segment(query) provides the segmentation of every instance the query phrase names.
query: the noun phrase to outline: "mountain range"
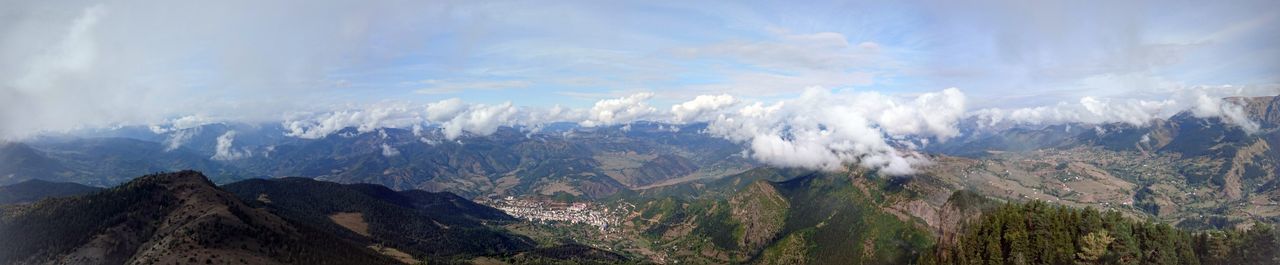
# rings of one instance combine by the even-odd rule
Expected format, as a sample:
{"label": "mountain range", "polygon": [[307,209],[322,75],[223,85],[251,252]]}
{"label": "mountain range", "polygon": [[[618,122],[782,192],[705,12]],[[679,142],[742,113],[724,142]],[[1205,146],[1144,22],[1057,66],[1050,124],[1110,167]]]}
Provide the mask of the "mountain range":
{"label": "mountain range", "polygon": [[[0,144],[0,186],[0,237],[19,238],[1,246],[0,263],[239,263],[313,264],[318,263],[597,263],[793,264],[950,262],[997,253],[1006,261],[1009,249],[975,251],[958,246],[971,242],[1004,242],[976,237],[1005,234],[983,230],[1006,220],[1029,220],[997,215],[1021,211],[1077,216],[1089,211],[1103,212],[1116,227],[1046,233],[1071,238],[1073,251],[1084,236],[1160,234],[1187,246],[1138,246],[1141,250],[1190,252],[1173,257],[1132,257],[1136,259],[1223,264],[1225,256],[1200,252],[1208,241],[1254,242],[1270,250],[1271,232],[1245,233],[1280,221],[1280,152],[1271,147],[1280,144],[1280,97],[1228,98],[1239,105],[1257,130],[1189,111],[1143,123],[1012,125],[990,123],[974,117],[960,122],[960,135],[946,140],[894,139],[893,144],[928,159],[910,175],[889,175],[852,165],[825,171],[773,167],[755,161],[742,145],[704,134],[707,124],[638,123],[600,128],[558,124],[539,129],[503,127],[491,135],[466,135],[449,140],[438,129],[349,128],[315,139],[288,137],[279,125],[215,124],[167,131],[128,127]],[[1047,260],[1068,261],[1063,252],[1034,254]],[[1046,210],[1039,201],[1062,207]]]}

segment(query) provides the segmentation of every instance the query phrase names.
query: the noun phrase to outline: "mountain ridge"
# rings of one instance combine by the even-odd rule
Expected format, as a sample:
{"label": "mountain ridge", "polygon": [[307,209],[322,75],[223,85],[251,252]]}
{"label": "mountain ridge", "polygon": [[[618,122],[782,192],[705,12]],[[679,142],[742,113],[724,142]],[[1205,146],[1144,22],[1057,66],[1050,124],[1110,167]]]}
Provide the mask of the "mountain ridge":
{"label": "mountain ridge", "polygon": [[36,179],[32,179],[10,185],[4,186],[0,186],[0,204],[23,203],[28,203],[51,197],[62,197],[79,195],[91,193],[103,190],[102,188],[94,187],[68,182],[53,182]]}
{"label": "mountain ridge", "polygon": [[146,264],[202,262],[223,264],[249,262],[259,264],[340,264],[353,262],[391,264],[391,260],[358,246],[351,245],[319,233],[310,233],[310,228],[297,226],[264,211],[248,207],[228,193],[219,189],[200,173],[192,171],[147,175],[120,186],[88,196],[45,200],[18,211],[6,212],[0,227],[0,236],[18,240],[7,241],[0,256],[0,261],[22,264],[33,264],[49,262],[84,264]]}

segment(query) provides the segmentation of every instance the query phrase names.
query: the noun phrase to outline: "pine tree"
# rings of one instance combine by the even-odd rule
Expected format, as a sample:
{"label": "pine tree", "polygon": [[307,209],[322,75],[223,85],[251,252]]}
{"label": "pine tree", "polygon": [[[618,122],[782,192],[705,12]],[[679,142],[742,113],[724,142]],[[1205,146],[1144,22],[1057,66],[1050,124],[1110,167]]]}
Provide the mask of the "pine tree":
{"label": "pine tree", "polygon": [[1139,245],[1136,238],[1135,238],[1132,225],[1122,216],[1117,212],[1109,212],[1106,216],[1103,226],[1108,226],[1108,229],[1115,239],[1111,245],[1108,257],[1106,259],[1108,264],[1115,264],[1126,265],[1139,264]]}
{"label": "pine tree", "polygon": [[939,257],[919,260],[940,264],[1183,264],[1187,265],[1240,264],[1280,264],[1280,232],[1268,225],[1256,224],[1252,229],[1237,231],[1213,231],[1193,233],[1154,221],[1133,221],[1114,211],[1100,213],[1091,209],[1079,210],[1033,201],[1025,204],[1007,204],[985,215],[976,222],[965,226],[956,247],[951,249],[949,258],[944,251],[935,251]]}
{"label": "pine tree", "polygon": [[1109,235],[1108,231],[1102,230],[1087,234],[1080,239],[1081,245],[1079,254],[1077,253],[1078,264],[1099,264],[1103,256],[1106,255],[1108,247],[1115,239]]}
{"label": "pine tree", "polygon": [[1232,257],[1241,257],[1239,264],[1277,264],[1277,252],[1280,252],[1280,248],[1278,248],[1276,235],[1271,226],[1265,224],[1257,223],[1249,230],[1239,233],[1239,243],[1242,243],[1238,248],[1234,248],[1236,251]]}
{"label": "pine tree", "polygon": [[1032,252],[1030,248],[1030,243],[1028,240],[1028,233],[1025,219],[1020,212],[1006,211],[1005,217],[1008,218],[1006,223],[1007,228],[1005,229],[1003,238],[1007,243],[1008,247],[1006,263],[1019,265],[1030,264],[1031,256]]}
{"label": "pine tree", "polygon": [[1002,249],[1001,228],[999,222],[991,222],[984,232],[985,236],[985,264],[997,265],[998,264],[1003,264],[1004,258]]}

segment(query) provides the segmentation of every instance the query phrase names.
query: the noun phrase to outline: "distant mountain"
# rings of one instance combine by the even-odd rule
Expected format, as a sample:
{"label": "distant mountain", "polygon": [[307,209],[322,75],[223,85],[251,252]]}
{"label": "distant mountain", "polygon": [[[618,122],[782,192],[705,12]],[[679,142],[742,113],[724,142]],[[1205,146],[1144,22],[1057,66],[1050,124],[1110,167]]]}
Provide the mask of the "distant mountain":
{"label": "distant mountain", "polygon": [[951,155],[974,157],[986,155],[991,151],[1027,151],[1048,148],[1061,148],[1082,145],[1094,145],[1116,150],[1138,150],[1182,153],[1186,155],[1203,155],[1215,148],[1218,144],[1242,143],[1254,138],[1265,138],[1276,133],[1276,129],[1280,129],[1280,96],[1229,98],[1224,99],[1242,107],[1248,119],[1259,124],[1262,130],[1251,135],[1238,126],[1232,125],[1217,117],[1196,117],[1191,111],[1184,111],[1166,119],[1156,119],[1143,126],[1120,123],[1098,124],[1073,123],[1056,125],[1024,125],[988,127],[980,122],[975,117],[964,120],[960,123],[961,137],[926,146],[926,151]]}
{"label": "distant mountain", "polygon": [[158,172],[192,169],[206,172],[216,182],[224,183],[251,176],[242,172],[235,168],[213,160],[208,156],[184,149],[167,150],[161,143],[125,138],[89,138],[53,143],[43,143],[29,147],[38,150],[43,157],[40,164],[18,164],[14,168],[32,172],[42,172],[37,178],[47,180],[69,182],[100,186],[113,186],[127,181],[137,176]]}
{"label": "distant mountain", "polygon": [[232,264],[394,264],[393,260],[365,247],[307,227],[297,225],[261,209],[249,207],[231,194],[217,188],[199,172],[186,171],[144,176],[117,187],[88,196],[52,199],[3,213],[0,223],[0,255],[0,263],[11,264],[176,264],[211,263]]}
{"label": "distant mountain", "polygon": [[739,172],[754,166],[754,162],[740,156],[741,146],[697,132],[695,127],[673,130],[661,124],[634,124],[626,131],[617,127],[578,129],[557,133],[529,133],[503,127],[492,135],[467,137],[447,141],[436,131],[415,135],[410,130],[388,129],[365,133],[347,129],[324,138],[274,146],[264,157],[233,163],[246,171],[279,176],[302,176],[343,183],[374,183],[402,190],[415,189],[452,192],[467,197],[487,195],[550,195],[561,192],[588,198],[602,198],[624,190],[675,179],[692,179],[721,176]]}
{"label": "distant mountain", "polygon": [[[84,133],[92,138],[50,137],[27,143],[15,143],[0,151],[0,163],[9,163],[13,166],[1,168],[0,184],[15,183],[28,178],[106,186],[122,183],[132,176],[169,170],[194,169],[205,172],[218,184],[244,179],[273,176],[298,176],[343,183],[373,183],[403,190],[449,191],[469,198],[478,196],[537,195],[549,196],[563,194],[586,198],[603,198],[621,191],[723,176],[740,172],[755,166],[755,162],[741,156],[742,146],[699,132],[706,124],[676,125],[642,122],[629,125],[592,128],[558,125],[538,133],[505,127],[488,136],[466,135],[450,141],[436,128],[419,131],[387,128],[361,132],[355,128],[347,128],[319,139],[286,138],[279,126],[231,124],[213,124],[158,133],[140,129]],[[216,160],[217,138],[234,131],[225,148],[242,156]]]}
{"label": "distant mountain", "polygon": [[[1226,98],[1242,108],[1248,119],[1259,124],[1260,130],[1251,133],[1218,117],[1197,117],[1188,110],[1166,119],[1156,119],[1143,126],[1119,123],[1090,125],[1072,124],[1035,127],[1023,126],[999,130],[965,129],[970,133],[947,142],[933,144],[925,148],[930,152],[994,162],[1016,164],[1031,158],[1026,154],[1052,155],[1056,161],[1038,160],[1043,162],[1060,164],[1061,169],[1069,169],[1065,161],[1075,160],[1076,156],[1095,156],[1105,152],[1107,157],[1078,157],[1099,170],[1086,170],[1120,178],[1138,188],[1133,191],[1094,193],[1088,197],[1117,196],[1132,198],[1132,204],[1150,214],[1170,217],[1170,220],[1201,219],[1205,216],[1229,217],[1235,221],[1209,221],[1217,226],[1241,223],[1246,219],[1280,220],[1280,208],[1274,198],[1280,198],[1280,150],[1272,148],[1280,143],[1280,97]],[[1045,174],[1039,177],[1065,179],[1061,174],[1070,172],[1031,170]],[[1107,164],[1124,160],[1145,162],[1118,168]],[[1182,225],[1199,226],[1205,221],[1193,221]],[[1009,156],[1004,153],[1024,154]],[[1012,175],[1008,178],[1024,177]]]}
{"label": "distant mountain", "polygon": [[671,179],[674,177],[685,176],[695,172],[700,168],[693,161],[687,158],[679,156],[666,154],[662,154],[640,164],[639,167],[620,170],[617,174],[610,175],[621,182],[629,184],[633,186],[644,186]]}
{"label": "distant mountain", "polygon": [[74,183],[52,182],[34,179],[7,186],[0,186],[0,204],[24,203],[33,202],[46,198],[57,197],[63,197],[86,194],[102,190],[101,188],[93,187]]}
{"label": "distant mountain", "polygon": [[60,162],[49,157],[45,153],[35,149],[24,143],[6,143],[0,142],[0,185],[17,183],[28,179],[63,180],[64,176],[72,174],[71,170]]}

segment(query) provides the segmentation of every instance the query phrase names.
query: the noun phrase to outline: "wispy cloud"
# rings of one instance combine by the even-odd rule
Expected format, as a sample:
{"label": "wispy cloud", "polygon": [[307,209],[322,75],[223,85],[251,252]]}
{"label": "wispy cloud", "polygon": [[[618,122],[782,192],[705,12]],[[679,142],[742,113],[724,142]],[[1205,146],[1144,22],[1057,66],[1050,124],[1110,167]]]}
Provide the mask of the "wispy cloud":
{"label": "wispy cloud", "polygon": [[463,92],[481,90],[502,90],[524,88],[531,86],[532,82],[521,80],[487,81],[458,82],[454,81],[449,81],[430,79],[421,82],[429,87],[414,91],[420,94],[453,94]]}

